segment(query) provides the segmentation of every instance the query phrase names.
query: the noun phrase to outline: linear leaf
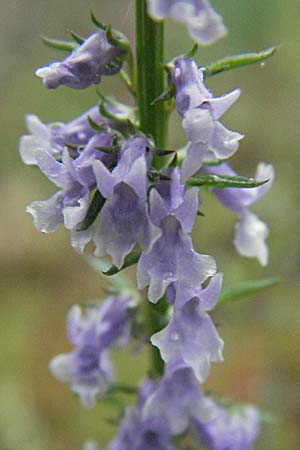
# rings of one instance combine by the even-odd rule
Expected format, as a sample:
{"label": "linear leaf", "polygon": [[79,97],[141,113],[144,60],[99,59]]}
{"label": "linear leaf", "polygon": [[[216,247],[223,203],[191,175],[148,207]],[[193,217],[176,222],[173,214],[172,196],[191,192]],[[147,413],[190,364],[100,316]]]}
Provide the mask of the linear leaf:
{"label": "linear leaf", "polygon": [[270,180],[266,180],[258,181],[252,178],[237,176],[220,175],[203,173],[197,176],[192,177],[188,180],[188,184],[192,186],[202,186],[212,188],[222,189],[227,188],[254,188],[263,185]]}
{"label": "linear leaf", "polygon": [[254,52],[242,54],[234,55],[225,58],[212,63],[204,67],[204,77],[209,77],[225,71],[231,70],[237,68],[256,63],[260,63],[263,62],[270,57],[277,51],[277,47],[270,47],[272,48],[265,49],[259,52]]}
{"label": "linear leaf", "polygon": [[227,303],[238,300],[274,286],[281,281],[279,277],[272,277],[266,279],[251,281],[247,281],[239,284],[233,288],[229,288],[225,290],[221,293],[217,304],[218,306]]}
{"label": "linear leaf", "polygon": [[93,224],[102,208],[105,202],[105,199],[98,190],[97,190],[94,195],[85,217],[80,227],[80,231],[83,231],[87,229]]}
{"label": "linear leaf", "polygon": [[41,38],[44,44],[49,47],[57,50],[69,52],[75,49],[77,46],[78,45],[73,42],[67,41],[49,38],[42,36],[41,37]]}
{"label": "linear leaf", "polygon": [[115,275],[124,269],[133,265],[137,263],[140,257],[140,252],[130,252],[126,257],[123,266],[119,269],[115,266],[114,265],[109,268],[108,270],[104,271],[103,272],[104,275],[109,276]]}

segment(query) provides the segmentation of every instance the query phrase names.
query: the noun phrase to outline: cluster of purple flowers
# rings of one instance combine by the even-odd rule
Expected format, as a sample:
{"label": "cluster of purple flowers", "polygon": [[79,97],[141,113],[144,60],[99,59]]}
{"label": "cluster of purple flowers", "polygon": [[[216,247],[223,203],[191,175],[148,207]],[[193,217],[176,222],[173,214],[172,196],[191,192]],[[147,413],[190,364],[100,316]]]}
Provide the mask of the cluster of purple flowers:
{"label": "cluster of purple flowers", "polygon": [[[110,257],[114,266],[121,270],[127,256],[138,246],[140,255],[137,266],[137,284],[139,289],[148,288],[149,301],[157,304],[163,296],[169,305],[169,324],[151,337],[151,343],[158,348],[165,363],[165,370],[161,379],[145,380],[140,386],[137,406],[127,408],[115,439],[108,446],[108,450],[175,450],[174,437],[184,437],[189,431],[195,441],[212,450],[250,450],[259,430],[259,414],[250,406],[233,411],[206,397],[199,388],[209,374],[211,362],[222,362],[223,343],[209,314],[216,304],[222,287],[222,274],[218,273],[214,258],[194,251],[191,234],[198,211],[199,188],[188,185],[190,177],[208,173],[230,175],[236,174],[225,161],[237,151],[242,135],[223,126],[218,120],[240,95],[239,89],[216,98],[204,84],[202,71],[191,58],[179,57],[170,66],[170,80],[175,90],[176,105],[187,140],[187,145],[181,166],[170,164],[158,171],[153,165],[153,156],[156,151],[155,142],[140,131],[132,110],[119,104],[105,104],[106,115],[97,105],[70,123],[42,124],[36,116],[27,115],[27,124],[30,134],[22,137],[19,151],[25,164],[35,164],[58,189],[48,200],[35,201],[27,207],[37,229],[45,234],[54,231],[62,224],[71,232],[71,244],[80,254],[91,240],[94,244],[94,256]],[[57,356],[50,363],[51,372],[60,380],[67,383],[79,397],[83,406],[89,408],[109,388],[114,376],[109,354],[110,348],[123,346],[129,341],[132,316],[129,311],[136,304],[128,294],[108,298],[101,306],[86,308],[84,314],[79,307],[72,307],[67,320],[67,333],[74,350],[70,353]],[[107,41],[107,31],[103,29],[91,35],[64,60],[38,70],[37,74],[50,89],[63,85],[78,89],[100,82],[102,75],[112,75],[120,70],[126,57],[125,47]],[[267,263],[268,253],[265,241],[268,234],[267,226],[247,208],[269,189],[270,183],[251,189],[212,189],[220,202],[239,216],[235,231],[234,244],[242,255],[258,258],[262,265]],[[206,0],[183,1],[148,0],[149,14],[157,20],[170,16],[186,24],[193,37],[204,45],[222,36],[226,32],[221,18]],[[260,164],[257,170],[257,180],[273,179],[272,165]],[[94,448],[93,443],[87,443],[86,448]]]}

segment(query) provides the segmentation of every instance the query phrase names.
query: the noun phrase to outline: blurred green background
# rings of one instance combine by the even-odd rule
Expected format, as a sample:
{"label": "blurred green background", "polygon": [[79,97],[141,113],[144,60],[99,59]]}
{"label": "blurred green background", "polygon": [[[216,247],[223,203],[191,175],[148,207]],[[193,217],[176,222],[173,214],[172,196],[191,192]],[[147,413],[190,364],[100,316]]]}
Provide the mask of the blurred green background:
{"label": "blurred green background", "polygon": [[[1,114],[0,122],[2,147],[0,171],[2,207],[0,226],[1,301],[0,306],[0,450],[80,450],[85,438],[95,438],[102,449],[115,430],[103,418],[112,413],[102,402],[89,412],[84,411],[66,386],[53,379],[48,370],[48,360],[56,354],[70,349],[64,333],[64,318],[70,306],[83,300],[102,297],[103,280],[70,248],[67,232],[62,229],[51,235],[42,235],[34,229],[31,217],[24,212],[26,205],[35,199],[47,199],[54,187],[35,169],[22,165],[18,156],[18,142],[20,135],[25,133],[24,113],[36,113],[44,121],[69,120],[97,101],[94,86],[84,91],[74,91],[63,88],[48,92],[33,74],[34,68],[62,55],[44,47],[40,42],[39,34],[65,39],[67,28],[85,36],[92,28],[88,10],[93,9],[99,18],[124,32],[132,39],[134,34],[134,2],[127,0],[88,0],[84,2],[67,0],[1,0],[0,78]],[[232,163],[243,175],[253,175],[260,160],[275,163],[276,181],[271,191],[254,209],[270,226],[270,264],[264,269],[254,260],[244,259],[237,255],[232,244],[234,215],[224,210],[210,194],[206,196],[202,208],[206,218],[199,218],[194,234],[196,250],[216,256],[219,270],[225,272],[225,286],[244,280],[280,275],[283,280],[277,287],[258,295],[256,299],[221,307],[214,314],[221,335],[225,341],[225,363],[214,366],[206,388],[235,400],[256,403],[275,416],[275,423],[265,425],[256,448],[262,450],[296,450],[300,448],[300,331],[299,226],[300,218],[299,197],[300,43],[300,8],[298,0],[247,1],[235,0],[213,0],[213,4],[223,15],[230,32],[227,38],[208,48],[199,50],[198,63],[204,64],[228,54],[261,49],[280,44],[279,52],[263,67],[253,66],[215,77],[208,82],[217,95],[239,86],[242,90],[241,98],[225,117],[224,122],[229,128],[238,130],[246,135]],[[146,355],[120,352],[115,355],[120,377],[134,383],[146,370]],[[169,57],[185,52],[192,46],[184,27],[168,22],[166,52]],[[128,98],[118,80],[109,78],[103,82],[102,88],[105,93],[112,91],[120,100]],[[170,128],[170,147],[179,148],[184,142],[183,134],[178,134],[179,119],[174,118]]]}

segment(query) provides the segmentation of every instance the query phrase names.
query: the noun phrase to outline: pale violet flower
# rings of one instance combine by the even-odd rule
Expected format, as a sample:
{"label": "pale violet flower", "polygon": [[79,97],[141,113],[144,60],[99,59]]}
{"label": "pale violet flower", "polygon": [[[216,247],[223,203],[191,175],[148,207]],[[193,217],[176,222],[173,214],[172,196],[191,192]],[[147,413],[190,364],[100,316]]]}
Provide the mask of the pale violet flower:
{"label": "pale violet flower", "polygon": [[178,436],[187,430],[193,418],[203,421],[211,419],[211,405],[206,399],[191,369],[187,368],[179,359],[174,359],[166,368],[165,372],[161,379],[155,380],[146,380],[141,384],[136,407],[127,407],[116,436],[108,445],[107,450],[176,450],[171,442],[173,437]]}
{"label": "pale violet flower", "polygon": [[19,150],[22,161],[26,164],[37,165],[36,152],[41,150],[49,153],[56,157],[61,157],[63,149],[68,145],[76,147],[86,145],[91,137],[95,135],[95,131],[90,126],[88,120],[89,116],[94,122],[98,123],[103,119],[100,115],[98,105],[86,111],[82,115],[68,123],[58,122],[47,124],[42,123],[37,116],[30,114],[26,115],[26,125],[30,134],[22,136],[20,140]]}
{"label": "pale violet flower", "polygon": [[201,44],[204,45],[209,44],[224,36],[227,31],[222,18],[211,6],[209,0],[148,0],[148,11],[150,16],[156,20],[162,20],[169,17],[186,25],[192,37]]}
{"label": "pale violet flower", "polygon": [[96,246],[95,255],[100,256],[110,255],[115,266],[119,268],[123,265],[124,259],[137,242],[144,251],[148,252],[161,234],[160,229],[150,222],[147,204],[147,191],[149,183],[147,175],[151,157],[151,149],[149,141],[141,136],[133,136],[125,142],[120,151],[116,167],[110,172],[101,161],[94,161],[93,166],[97,182],[97,187],[106,201],[101,213],[99,223],[94,238],[94,242]]}
{"label": "pale violet flower", "polygon": [[209,151],[212,151],[216,159],[224,159],[228,158],[234,154],[238,148],[239,142],[243,137],[240,133],[228,130],[219,122],[219,118],[223,115],[230,106],[236,101],[240,94],[239,88],[220,97],[214,98],[212,94],[205,86],[203,82],[203,73],[201,69],[198,69],[197,64],[191,59],[182,57],[175,60],[173,64],[173,68],[171,78],[176,90],[176,106],[183,119],[182,124],[187,138],[189,142],[186,155],[183,161],[182,168],[181,181],[184,182],[199,170]]}
{"label": "pale violet flower", "polygon": [[126,408],[123,417],[116,435],[112,441],[107,445],[107,450],[175,450],[173,446],[170,444],[171,432],[169,424],[167,420],[161,420],[163,411],[157,416],[147,417],[144,413],[145,405],[157,387],[158,383],[152,380],[144,380],[141,384],[139,391],[137,404],[135,407],[131,406]]}
{"label": "pale violet flower", "polygon": [[100,82],[102,75],[112,75],[116,73],[121,69],[126,51],[117,46],[112,45],[108,42],[105,30],[100,30],[95,33],[91,34],[81,45],[76,47],[71,54],[62,61],[53,62],[48,66],[42,67],[36,70],[36,75],[43,79],[44,86],[50,89],[54,89],[62,85],[77,89],[81,89]]}
{"label": "pale violet flower", "polygon": [[243,256],[257,258],[262,266],[266,266],[268,262],[268,248],[265,242],[269,234],[268,226],[253,213],[246,210],[241,216],[239,222],[235,226],[234,244],[238,252]]}
{"label": "pale violet flower", "polygon": [[192,418],[204,421],[208,420],[211,416],[211,406],[202,393],[200,386],[191,368],[187,367],[180,357],[175,356],[165,367],[165,371],[163,376],[159,381],[156,387],[145,403],[142,413],[142,417],[146,419],[155,418],[161,418],[162,423],[168,424],[171,435],[179,435],[186,431]]}
{"label": "pale violet flower", "polygon": [[[92,167],[92,161],[100,159],[107,163],[111,157],[95,149],[95,147],[103,145],[106,146],[111,144],[112,135],[107,132],[103,132],[94,136],[89,142],[85,149],[74,159],[70,156],[67,149],[63,149],[61,161],[55,159],[54,155],[42,149],[36,150],[35,155],[36,163],[49,180],[61,189],[47,200],[37,201],[32,202],[26,209],[33,217],[35,227],[40,231],[46,233],[53,232],[62,224],[71,231],[71,244],[80,254],[87,242],[89,242],[92,236],[92,229],[90,228],[84,231],[78,231],[79,228],[86,215],[89,205],[89,194],[96,186],[96,179]],[[84,154],[86,150],[88,157]]]}
{"label": "pale violet flower", "polygon": [[[166,363],[172,360],[175,356],[180,357],[186,366],[192,369],[199,382],[203,383],[208,376],[211,362],[223,362],[222,352],[223,348],[223,342],[220,338],[212,321],[207,312],[215,306],[222,286],[222,274],[217,274],[211,280],[207,288],[203,289],[200,287],[194,290],[190,289],[189,297],[184,291],[176,297],[173,314],[167,327],[152,336],[151,343],[159,348],[161,356]],[[180,298],[183,293],[184,299]]]}
{"label": "pale violet flower", "polygon": [[150,192],[150,219],[161,231],[161,235],[149,252],[143,252],[138,263],[137,272],[137,281],[139,289],[149,286],[148,296],[149,300],[155,303],[162,297],[166,289],[171,283],[176,282],[178,287],[187,284],[194,287],[200,284],[207,278],[215,274],[216,266],[214,259],[210,256],[200,254],[194,251],[191,238],[187,233],[191,232],[197,211],[198,204],[197,189],[191,189],[185,192],[185,187],[179,183],[180,173],[179,169],[167,172],[171,180],[161,180]]}
{"label": "pale violet flower", "polygon": [[[264,267],[268,261],[268,248],[265,242],[269,233],[267,225],[256,216],[253,212],[249,211],[249,207],[257,201],[268,192],[272,185],[274,178],[274,170],[272,164],[259,163],[256,172],[255,179],[258,181],[268,180],[268,182],[256,188],[226,188],[222,190],[214,189],[216,196],[225,207],[237,213],[239,217],[239,222],[235,225],[234,244],[238,252],[242,255],[248,257],[255,257]],[[220,165],[202,168],[204,171],[222,175],[236,176],[236,173],[228,164],[224,163]]]}
{"label": "pale violet flower", "polygon": [[193,421],[192,427],[195,440],[209,450],[254,450],[254,444],[260,432],[260,417],[258,412],[253,406],[248,405],[237,407],[224,407],[211,400],[207,400],[211,402],[213,412],[211,420],[204,422],[197,420]]}
{"label": "pale violet flower", "polygon": [[89,409],[94,406],[97,397],[102,396],[114,378],[114,372],[109,356],[109,350],[113,347],[123,347],[128,342],[130,335],[130,319],[129,310],[134,304],[133,299],[129,296],[119,296],[115,297],[110,297],[98,307],[88,307],[83,315],[81,308],[75,306],[71,309],[67,319],[67,333],[70,343],[75,347],[73,351],[69,353],[59,355],[53,358],[50,363],[50,369],[54,376],[61,381],[70,385],[72,391],[78,395],[81,403],[84,407]]}

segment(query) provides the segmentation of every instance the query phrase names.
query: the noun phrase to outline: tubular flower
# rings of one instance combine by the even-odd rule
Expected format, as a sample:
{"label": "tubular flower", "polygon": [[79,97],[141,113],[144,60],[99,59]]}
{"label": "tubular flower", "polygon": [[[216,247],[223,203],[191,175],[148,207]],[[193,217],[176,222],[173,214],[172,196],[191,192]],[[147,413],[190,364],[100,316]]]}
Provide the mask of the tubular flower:
{"label": "tubular flower", "polygon": [[180,357],[186,366],[192,369],[199,382],[203,383],[208,376],[211,362],[219,362],[223,361],[222,353],[223,347],[223,342],[220,338],[212,321],[206,311],[210,310],[215,306],[221,289],[222,281],[222,274],[217,274],[211,280],[207,288],[203,289],[201,287],[194,289],[193,293],[191,288],[184,293],[184,298],[177,294],[175,302],[173,315],[167,327],[152,336],[151,339],[152,344],[158,347],[161,353],[163,360],[167,363],[176,356]]}
{"label": "tubular flower", "polygon": [[150,222],[147,205],[147,191],[149,182],[147,174],[151,159],[150,144],[148,140],[141,136],[133,136],[122,145],[116,167],[110,172],[101,161],[94,161],[93,166],[98,188],[106,201],[101,213],[100,220],[94,237],[94,241],[96,246],[95,255],[100,256],[110,255],[114,265],[120,268],[123,264],[125,256],[131,251],[137,242],[144,251],[148,252],[161,234],[160,229]]}
{"label": "tubular flower", "polygon": [[214,98],[212,94],[205,86],[203,82],[203,71],[199,69],[194,61],[188,58],[179,58],[174,61],[171,78],[176,90],[176,108],[183,118],[182,125],[189,143],[182,167],[181,181],[184,182],[199,170],[209,150],[213,152],[215,158],[220,159],[224,159],[233,155],[236,151],[239,144],[239,140],[243,137],[240,133],[228,130],[218,120],[237,99],[241,91],[237,89],[220,97]]}
{"label": "tubular flower", "polygon": [[211,420],[204,422],[195,419],[192,426],[195,438],[199,442],[210,450],[253,450],[254,443],[257,438],[260,431],[260,420],[258,411],[253,406],[249,405],[232,409],[223,407],[215,403],[211,400],[213,411]]}
{"label": "tubular flower", "polygon": [[109,351],[111,347],[122,347],[128,342],[130,331],[129,315],[128,311],[134,304],[133,299],[128,296],[121,296],[117,297],[110,297],[99,307],[89,307],[84,315],[79,307],[75,306],[71,309],[67,319],[67,332],[70,343],[76,348],[71,353],[63,354],[57,356],[50,361],[50,369],[54,376],[63,382],[70,384],[72,391],[76,393],[79,397],[80,401],[85,408],[91,408],[94,404],[97,397],[102,395],[106,390],[114,377],[113,370],[109,357]]}
{"label": "tubular flower", "polygon": [[180,171],[177,169],[170,173],[171,180],[161,181],[155,188],[150,191],[150,217],[152,222],[161,229],[161,236],[154,244],[151,250],[147,253],[143,252],[137,267],[137,279],[139,290],[149,285],[149,290],[148,294],[149,300],[155,303],[162,297],[167,287],[176,280],[178,288],[186,283],[195,286],[199,285],[208,277],[213,275],[216,271],[215,261],[211,256],[199,254],[194,251],[191,238],[188,234],[192,229],[198,206],[197,190],[191,189],[187,193],[179,181]]}
{"label": "tubular flower", "polygon": [[71,54],[62,61],[54,62],[48,66],[42,67],[36,70],[36,75],[42,79],[46,88],[50,89],[54,89],[61,85],[76,89],[82,89],[94,84],[98,84],[101,80],[102,75],[112,75],[118,72],[121,68],[127,51],[115,45],[110,44],[107,39],[107,34],[105,30],[100,30],[95,33],[91,34],[82,44],[74,49]]}
{"label": "tubular flower", "polygon": [[[241,255],[249,257],[256,257],[263,266],[267,264],[268,260],[268,249],[265,241],[269,234],[267,225],[262,221],[252,212],[248,208],[266,194],[271,187],[274,179],[274,170],[271,164],[260,163],[257,168],[255,179],[258,181],[263,181],[268,180],[268,182],[258,187],[250,189],[230,188],[222,190],[214,189],[215,194],[221,203],[227,208],[237,213],[240,220],[235,226],[234,244],[237,250]],[[223,163],[212,168],[208,167],[202,169],[207,172],[213,171],[213,173],[234,176],[238,174],[227,164]]]}
{"label": "tubular flower", "polygon": [[225,35],[227,31],[222,18],[211,6],[209,0],[148,0],[148,11],[150,16],[156,20],[162,20],[169,17],[186,25],[193,39],[204,45],[210,44]]}

